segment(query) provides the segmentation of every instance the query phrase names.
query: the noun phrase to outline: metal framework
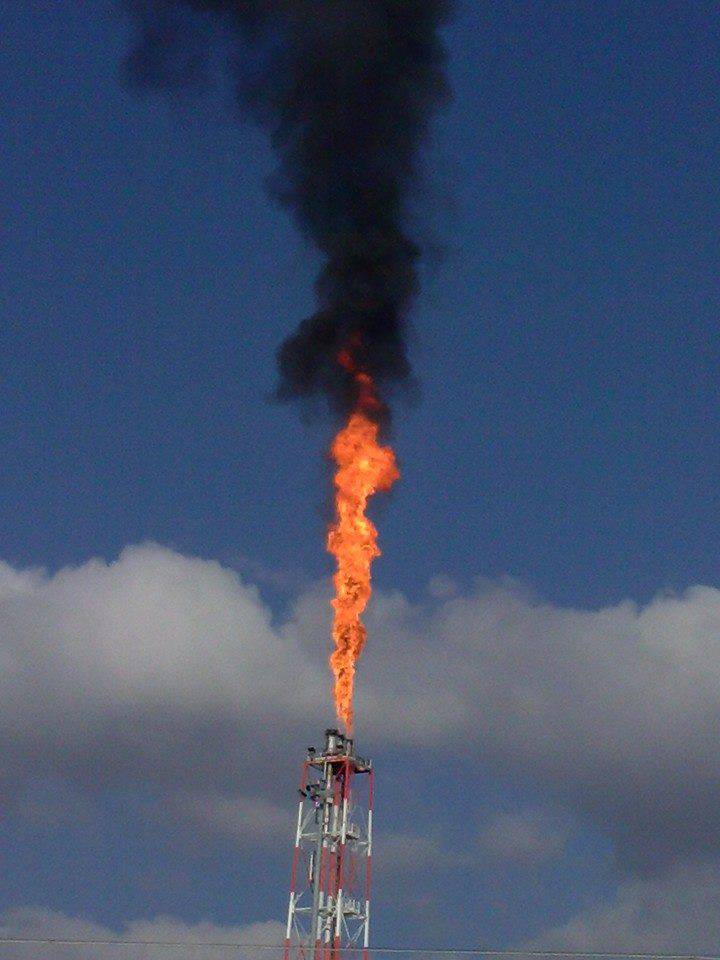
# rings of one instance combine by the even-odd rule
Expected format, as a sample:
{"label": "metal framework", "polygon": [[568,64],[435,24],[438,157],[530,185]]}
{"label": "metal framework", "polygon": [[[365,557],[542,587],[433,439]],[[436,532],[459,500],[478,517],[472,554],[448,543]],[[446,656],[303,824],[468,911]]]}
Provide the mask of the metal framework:
{"label": "metal framework", "polygon": [[285,943],[285,960],[297,955],[298,960],[340,960],[344,950],[361,951],[366,960],[369,941],[373,784],[372,762],[355,755],[354,741],[333,729],[325,731],[325,744],[321,754],[311,747],[303,765]]}

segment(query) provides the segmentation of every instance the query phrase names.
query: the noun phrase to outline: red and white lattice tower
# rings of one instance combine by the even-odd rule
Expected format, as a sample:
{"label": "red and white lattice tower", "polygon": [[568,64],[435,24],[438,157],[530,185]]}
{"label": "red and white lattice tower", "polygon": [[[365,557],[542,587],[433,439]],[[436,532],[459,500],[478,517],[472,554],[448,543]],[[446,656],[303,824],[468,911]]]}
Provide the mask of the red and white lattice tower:
{"label": "red and white lattice tower", "polygon": [[335,730],[326,730],[324,749],[319,753],[311,747],[303,765],[285,943],[285,960],[340,960],[346,950],[351,959],[361,950],[365,960],[369,943],[370,897],[372,834],[373,775],[371,761],[358,757],[354,750],[354,741]]}

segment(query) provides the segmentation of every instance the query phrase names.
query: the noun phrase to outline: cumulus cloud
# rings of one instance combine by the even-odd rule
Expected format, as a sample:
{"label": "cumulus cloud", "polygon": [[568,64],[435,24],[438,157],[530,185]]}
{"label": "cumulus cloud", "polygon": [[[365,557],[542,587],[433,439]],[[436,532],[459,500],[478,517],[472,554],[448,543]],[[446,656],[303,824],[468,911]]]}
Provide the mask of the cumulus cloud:
{"label": "cumulus cloud", "polygon": [[478,837],[477,850],[487,857],[511,865],[532,866],[560,857],[564,851],[570,830],[570,824],[556,814],[543,809],[532,808],[510,811],[500,811],[492,815],[482,826]]}
{"label": "cumulus cloud", "polygon": [[715,954],[720,936],[720,873],[716,866],[705,864],[685,864],[677,866],[665,874],[651,878],[630,878],[621,883],[613,896],[604,902],[591,905],[563,925],[548,931],[528,946],[535,948],[552,950],[699,954]]}
{"label": "cumulus cloud", "polygon": [[295,812],[288,803],[277,804],[265,798],[237,795],[190,793],[183,793],[173,796],[163,809],[163,816],[175,816],[180,824],[189,826],[207,836],[220,838],[232,842],[236,847],[244,849],[271,844],[281,847],[289,844],[295,828],[294,819]]}
{"label": "cumulus cloud", "polygon": [[[167,806],[228,835],[275,829],[294,784],[298,746],[313,740],[331,718],[325,660],[328,614],[324,587],[304,590],[283,623],[277,624],[255,588],[221,565],[149,544],[126,549],[114,563],[95,560],[51,574],[0,567],[0,750],[4,796],[19,791],[23,779],[61,777],[82,791],[136,781],[173,800]],[[434,589],[415,604],[398,594],[376,595],[369,618],[370,638],[358,677],[358,713],[363,744],[399,746],[406,755],[419,748],[465,763],[480,759],[514,781],[524,777],[542,792],[542,804],[562,803],[612,836],[626,865],[642,868],[681,859],[694,850],[720,847],[720,753],[715,749],[720,729],[720,590],[698,586],[679,596],[661,596],[642,607],[629,601],[594,611],[551,606],[511,581],[480,582],[467,594]],[[555,843],[549,825],[505,821],[486,825],[480,841],[511,857],[524,847],[526,856],[539,855],[542,843]]]}
{"label": "cumulus cloud", "polygon": [[413,877],[418,882],[429,867],[436,871],[445,868],[452,862],[453,852],[444,846],[438,833],[390,833],[377,834],[374,845],[373,866],[375,877],[383,881],[396,881],[401,878]]}
{"label": "cumulus cloud", "polygon": [[567,817],[543,808],[520,808],[482,813],[478,816],[479,829],[474,829],[469,820],[460,845],[444,824],[422,832],[379,832],[376,837],[373,859],[374,876],[382,882],[394,882],[411,876],[417,882],[429,875],[434,882],[443,871],[454,875],[460,868],[470,875],[475,871],[496,870],[498,866],[530,868],[562,857],[573,828]]}
{"label": "cumulus cloud", "polygon": [[691,850],[720,845],[720,811],[715,801],[720,787],[720,754],[715,748],[720,730],[720,590],[698,586],[679,596],[660,596],[642,608],[630,601],[595,611],[556,607],[541,602],[513,583],[479,583],[470,594],[416,607],[397,595],[379,598],[372,613],[371,638],[364,667],[370,688],[361,687],[360,715],[386,716],[385,728],[420,745],[451,744],[455,755],[482,756],[494,769],[538,785],[547,796],[569,804],[613,836],[625,864],[638,868],[677,858]]}
{"label": "cumulus cloud", "polygon": [[154,545],[127,548],[113,564],[96,560],[49,575],[36,571],[21,573],[0,566],[0,742],[5,760],[4,777],[20,779],[24,773],[55,772],[98,787],[118,779],[185,788],[189,779],[202,777],[217,789],[231,785],[263,754],[259,746],[273,744],[273,755],[280,755],[290,729],[313,721],[315,691],[324,688],[324,670],[303,653],[291,636],[273,630],[270,614],[255,589],[215,562],[186,557]]}
{"label": "cumulus cloud", "polygon": [[[169,955],[167,946],[151,946],[147,942],[189,944],[194,946],[172,948],[172,956],[178,960],[219,960],[232,957],[241,960],[279,960],[283,951],[268,949],[237,949],[236,944],[263,945],[275,946],[283,942],[285,929],[281,923],[272,921],[238,925],[221,925],[209,921],[190,924],[176,918],[164,916],[148,920],[129,921],[116,930],[83,918],[69,916],[59,912],[31,906],[23,906],[8,910],[0,916],[0,939],[24,941],[3,945],[2,956],[8,960],[137,960],[163,960]],[[60,941],[52,944],[28,941],[45,939]],[[106,942],[119,940],[136,942],[120,945]],[[198,946],[211,943],[216,946]]]}

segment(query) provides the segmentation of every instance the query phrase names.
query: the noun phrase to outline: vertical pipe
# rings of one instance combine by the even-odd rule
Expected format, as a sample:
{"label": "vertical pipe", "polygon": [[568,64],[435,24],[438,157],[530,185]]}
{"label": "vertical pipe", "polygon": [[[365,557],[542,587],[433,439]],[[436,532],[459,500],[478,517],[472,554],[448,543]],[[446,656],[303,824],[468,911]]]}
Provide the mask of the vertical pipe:
{"label": "vertical pipe", "polygon": [[318,953],[318,946],[321,932],[320,925],[320,912],[322,905],[322,885],[323,875],[322,871],[326,841],[328,821],[328,809],[327,796],[332,783],[332,768],[326,759],[323,768],[323,775],[324,785],[322,793],[322,804],[319,810],[317,835],[316,840],[316,853],[313,874],[313,905],[309,949],[315,952],[316,960],[319,960]]}
{"label": "vertical pipe", "polygon": [[342,813],[340,839],[337,873],[337,893],[335,905],[334,960],[339,960],[340,956],[339,948],[342,930],[343,910],[343,903],[345,880],[344,874],[348,819],[348,803],[350,794],[352,777],[352,766],[349,758],[343,762],[342,792]]}
{"label": "vertical pipe", "polygon": [[368,960],[369,954],[370,908],[370,898],[372,867],[373,822],[374,776],[372,768],[368,772],[368,803],[367,826],[366,868],[365,877],[365,913],[363,947],[363,960]]}
{"label": "vertical pipe", "polygon": [[340,812],[341,808],[342,775],[341,771],[334,775],[332,795],[332,822],[331,827],[330,850],[328,857],[326,879],[329,908],[325,928],[325,937],[324,960],[331,960],[334,940],[335,918],[335,913],[337,906],[339,851]]}
{"label": "vertical pipe", "polygon": [[[297,883],[297,871],[300,853],[304,799],[301,799],[298,806],[298,811],[291,877],[291,888],[288,909],[284,950],[284,960],[290,960],[290,941],[295,910]],[[307,781],[308,763],[303,764],[300,786],[301,795],[304,793]]]}

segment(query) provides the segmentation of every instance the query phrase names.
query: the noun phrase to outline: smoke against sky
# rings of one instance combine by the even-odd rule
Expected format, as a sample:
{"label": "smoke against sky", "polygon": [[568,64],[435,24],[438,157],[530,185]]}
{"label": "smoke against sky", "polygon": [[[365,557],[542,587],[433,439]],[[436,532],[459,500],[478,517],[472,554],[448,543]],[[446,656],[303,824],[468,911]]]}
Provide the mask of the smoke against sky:
{"label": "smoke against sky", "polygon": [[[343,467],[335,455],[336,520],[327,545],[336,558],[332,669],[335,679],[336,715],[345,729],[352,730],[354,669],[367,637],[361,617],[371,594],[371,562],[380,552],[373,541],[376,532],[364,513],[369,500],[378,490],[388,490],[397,477],[394,454],[371,440],[389,411],[386,385],[409,380],[410,372],[406,341],[406,317],[418,285],[416,262],[420,252],[404,227],[410,196],[418,176],[418,151],[432,114],[447,94],[444,50],[438,31],[450,14],[452,0],[178,0],[136,0],[130,5],[139,21],[139,39],[128,60],[131,75],[141,82],[168,82],[179,75],[167,65],[193,49],[184,26],[189,11],[218,20],[207,41],[224,47],[229,37],[237,100],[267,131],[278,161],[272,190],[323,257],[316,285],[317,309],[278,349],[279,399],[323,396],[350,419],[332,447],[345,450]],[[371,464],[392,458],[394,476]],[[248,336],[240,327],[239,340]]]}
{"label": "smoke against sky", "polygon": [[357,382],[337,360],[340,350],[352,350],[355,365],[371,376],[378,389],[410,378],[405,321],[418,286],[417,261],[421,251],[406,230],[406,213],[419,174],[418,151],[433,113],[448,95],[444,49],[438,30],[450,17],[453,0],[244,0],[132,0],[129,5],[139,24],[138,41],[128,60],[131,76],[140,83],[163,85],[196,76],[211,44],[225,52],[244,119],[250,116],[267,131],[278,161],[271,191],[322,255],[322,267],[316,283],[317,309],[283,344],[278,353],[281,399],[324,395],[343,410],[354,407],[357,397]]}

